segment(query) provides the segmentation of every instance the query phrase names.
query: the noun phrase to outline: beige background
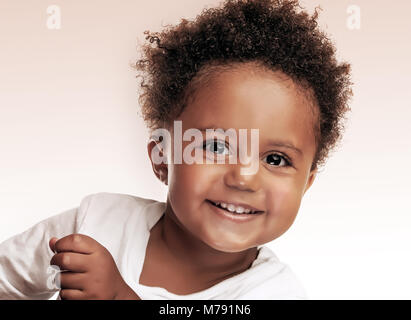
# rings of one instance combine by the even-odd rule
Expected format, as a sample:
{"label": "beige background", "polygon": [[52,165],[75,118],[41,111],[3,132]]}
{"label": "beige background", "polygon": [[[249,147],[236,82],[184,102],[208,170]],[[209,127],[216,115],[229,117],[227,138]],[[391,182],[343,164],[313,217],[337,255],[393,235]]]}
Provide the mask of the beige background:
{"label": "beige background", "polygon": [[[215,5],[220,1],[158,0],[145,1],[83,0],[59,1],[0,0],[0,241],[19,233],[41,220],[76,206],[85,195],[101,191],[133,194],[165,201],[167,189],[153,175],[146,151],[146,129],[137,114],[137,80],[129,64],[138,57],[137,45],[144,40],[143,30],[159,31],[164,24],[176,23],[182,18],[193,19],[203,8]],[[316,5],[321,5],[320,24],[336,43],[339,58],[349,61],[353,65],[354,97],[344,140],[303,200],[298,217],[289,231],[269,245],[283,261],[289,264],[302,281],[312,299],[410,299],[411,271],[411,212],[409,203],[411,150],[410,146],[411,90],[411,45],[409,39],[411,2],[404,0],[387,2],[379,0],[307,0],[301,2],[310,13]],[[47,7],[53,4],[61,6],[61,30],[50,30],[46,27]],[[353,3],[361,8],[361,30],[349,30],[346,25],[347,7]]]}

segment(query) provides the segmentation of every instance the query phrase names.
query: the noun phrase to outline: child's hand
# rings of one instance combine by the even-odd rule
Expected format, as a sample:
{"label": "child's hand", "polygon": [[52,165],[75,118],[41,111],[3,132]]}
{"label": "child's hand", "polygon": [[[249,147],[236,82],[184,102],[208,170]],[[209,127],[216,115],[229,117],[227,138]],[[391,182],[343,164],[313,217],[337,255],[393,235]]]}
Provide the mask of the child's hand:
{"label": "child's hand", "polygon": [[140,299],[130,287],[126,284],[117,268],[114,260],[109,251],[103,246],[95,240],[88,236],[80,234],[72,234],[58,240],[57,238],[50,239],[49,246],[53,252],[58,252],[51,258],[50,265],[57,265],[62,270],[67,270],[60,273],[60,283],[61,287],[60,294],[61,299],[75,300],[96,299]]}

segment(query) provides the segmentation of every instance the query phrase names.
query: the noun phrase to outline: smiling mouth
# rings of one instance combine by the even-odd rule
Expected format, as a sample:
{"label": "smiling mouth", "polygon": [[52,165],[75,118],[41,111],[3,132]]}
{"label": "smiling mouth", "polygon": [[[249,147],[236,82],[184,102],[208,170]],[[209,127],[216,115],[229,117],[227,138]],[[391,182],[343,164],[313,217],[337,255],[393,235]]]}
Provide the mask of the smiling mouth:
{"label": "smiling mouth", "polygon": [[225,207],[223,207],[222,208],[221,203],[216,203],[212,201],[207,199],[206,201],[210,203],[210,204],[231,214],[240,215],[256,215],[264,213],[264,211],[252,211],[246,212],[248,211],[241,210],[239,210],[243,212],[237,212],[233,206],[229,205]]}

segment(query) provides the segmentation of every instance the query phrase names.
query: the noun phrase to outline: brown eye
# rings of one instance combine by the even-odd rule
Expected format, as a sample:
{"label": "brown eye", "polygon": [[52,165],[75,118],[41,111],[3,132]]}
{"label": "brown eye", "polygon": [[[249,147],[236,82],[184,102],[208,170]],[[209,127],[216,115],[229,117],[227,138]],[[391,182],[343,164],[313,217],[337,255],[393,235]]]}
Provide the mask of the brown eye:
{"label": "brown eye", "polygon": [[[288,159],[281,155],[276,153],[274,153],[267,156],[266,155],[267,163],[268,163],[274,166],[287,167],[291,165],[290,161],[288,161]],[[286,164],[280,166],[280,165],[282,161]]]}

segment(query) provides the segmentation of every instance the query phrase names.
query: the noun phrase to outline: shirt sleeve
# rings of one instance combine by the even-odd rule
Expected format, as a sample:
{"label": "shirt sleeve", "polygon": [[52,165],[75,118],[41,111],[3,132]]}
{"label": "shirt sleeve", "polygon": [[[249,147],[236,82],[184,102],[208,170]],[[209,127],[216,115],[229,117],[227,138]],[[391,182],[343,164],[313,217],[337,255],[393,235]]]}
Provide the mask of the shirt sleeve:
{"label": "shirt sleeve", "polygon": [[41,221],[29,229],[6,240],[0,244],[0,300],[31,299],[31,300],[50,299],[59,289],[53,283],[57,270],[50,266],[50,260],[54,254],[49,247],[49,240],[53,237],[60,238],[78,231],[81,226],[83,220],[90,200],[90,196],[86,196],[81,202],[80,207],[71,209]]}

